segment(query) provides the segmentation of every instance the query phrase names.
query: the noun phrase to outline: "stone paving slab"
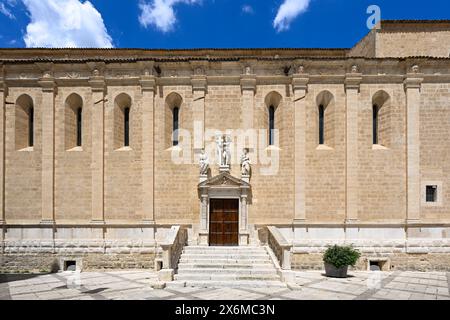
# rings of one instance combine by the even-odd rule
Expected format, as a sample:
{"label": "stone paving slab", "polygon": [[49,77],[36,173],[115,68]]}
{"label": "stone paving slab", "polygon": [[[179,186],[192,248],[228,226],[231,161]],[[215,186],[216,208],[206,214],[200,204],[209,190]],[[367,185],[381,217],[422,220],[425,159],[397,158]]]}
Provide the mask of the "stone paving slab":
{"label": "stone paving slab", "polygon": [[355,300],[450,300],[450,273],[440,272],[350,272],[350,277],[345,279],[337,279],[324,277],[323,272],[313,271],[295,271],[295,283],[291,283],[288,287],[262,287],[252,286],[251,282],[241,287],[198,287],[168,286],[164,289],[153,289],[150,284],[158,279],[156,272],[137,270],[122,270],[120,271],[90,272],[79,273],[75,272],[65,272],[53,274],[25,275],[0,275],[0,300],[186,300],[215,300],[220,299],[237,300]]}

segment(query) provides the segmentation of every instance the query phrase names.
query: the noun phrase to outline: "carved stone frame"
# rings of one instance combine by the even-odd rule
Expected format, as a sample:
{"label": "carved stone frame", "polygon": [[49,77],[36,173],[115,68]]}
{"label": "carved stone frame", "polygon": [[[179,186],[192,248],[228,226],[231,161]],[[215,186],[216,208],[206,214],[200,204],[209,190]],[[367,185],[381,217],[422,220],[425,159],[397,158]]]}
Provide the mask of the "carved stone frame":
{"label": "carved stone frame", "polygon": [[244,180],[231,176],[227,171],[220,174],[204,181],[199,184],[198,188],[200,203],[200,227],[198,241],[198,245],[209,245],[209,219],[210,199],[239,199],[239,246],[245,246],[249,244],[248,213],[248,205],[251,200],[251,185]]}

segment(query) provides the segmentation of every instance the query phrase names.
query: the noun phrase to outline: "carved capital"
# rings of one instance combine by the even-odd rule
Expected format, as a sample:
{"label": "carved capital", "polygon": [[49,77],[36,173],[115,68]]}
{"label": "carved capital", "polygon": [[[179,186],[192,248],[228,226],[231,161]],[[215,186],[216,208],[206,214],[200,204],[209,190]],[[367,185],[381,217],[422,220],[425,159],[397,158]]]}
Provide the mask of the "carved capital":
{"label": "carved capital", "polygon": [[242,75],[240,81],[241,89],[242,91],[249,90],[255,92],[256,92],[256,86],[257,82],[256,77],[255,75]]}
{"label": "carved capital", "polygon": [[422,83],[424,79],[422,74],[416,73],[408,73],[404,81],[404,85],[405,91],[409,89],[415,89],[420,90],[421,88]]}
{"label": "carved capital", "polygon": [[154,76],[152,75],[148,75],[144,74],[139,81],[141,88],[142,92],[147,91],[155,92],[156,86],[156,80]]}
{"label": "carved capital", "polygon": [[192,90],[195,91],[202,91],[206,92],[207,90],[207,77],[204,75],[193,75],[191,78]]}
{"label": "carved capital", "polygon": [[106,85],[105,80],[103,76],[94,76],[90,78],[88,82],[91,88],[92,92],[105,92],[106,90]]}
{"label": "carved capital", "polygon": [[294,74],[292,77],[292,88],[294,92],[304,90],[302,91],[307,91],[309,80],[309,75],[307,74]]}
{"label": "carved capital", "polygon": [[361,81],[362,83],[362,74],[360,73],[355,73],[351,72],[353,73],[347,73],[345,79],[345,87],[346,91],[349,90],[356,90],[359,92]]}
{"label": "carved capital", "polygon": [[55,80],[50,74],[46,73],[43,77],[38,80],[39,85],[42,87],[42,91],[45,92],[54,92],[56,89],[56,85]]}

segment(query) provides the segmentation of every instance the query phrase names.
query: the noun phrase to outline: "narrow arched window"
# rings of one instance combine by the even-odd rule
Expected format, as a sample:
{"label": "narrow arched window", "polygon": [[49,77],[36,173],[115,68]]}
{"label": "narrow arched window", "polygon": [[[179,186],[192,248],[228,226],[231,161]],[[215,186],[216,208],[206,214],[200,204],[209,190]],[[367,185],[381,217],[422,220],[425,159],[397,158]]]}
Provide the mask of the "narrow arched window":
{"label": "narrow arched window", "polygon": [[377,105],[373,105],[373,140],[373,144],[378,144],[378,122],[379,108]]}
{"label": "narrow arched window", "polygon": [[275,108],[272,106],[270,106],[269,109],[269,145],[274,145],[275,143],[274,135],[275,133]]}
{"label": "narrow arched window", "polygon": [[82,108],[78,108],[77,110],[77,114],[76,131],[76,144],[78,147],[82,146]]}
{"label": "narrow arched window", "polygon": [[29,108],[28,123],[28,145],[29,147],[33,147],[34,145],[34,108],[32,107]]}
{"label": "narrow arched window", "polygon": [[178,142],[179,135],[178,137],[179,121],[179,109],[178,107],[174,107],[172,113],[173,111],[173,146],[177,146],[179,141]]}
{"label": "narrow arched window", "polygon": [[129,146],[129,122],[130,108],[128,107],[127,106],[124,110],[124,146]]}
{"label": "narrow arched window", "polygon": [[319,105],[319,144],[322,145],[324,144],[324,107],[323,105]]}

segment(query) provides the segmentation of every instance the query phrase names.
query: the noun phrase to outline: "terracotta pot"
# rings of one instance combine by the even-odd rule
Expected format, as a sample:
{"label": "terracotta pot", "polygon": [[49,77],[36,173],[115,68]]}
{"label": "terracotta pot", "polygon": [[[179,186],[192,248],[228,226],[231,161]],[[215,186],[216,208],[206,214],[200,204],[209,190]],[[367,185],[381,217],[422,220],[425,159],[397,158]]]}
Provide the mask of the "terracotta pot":
{"label": "terracotta pot", "polygon": [[346,278],[347,276],[348,266],[345,266],[338,268],[331,264],[325,263],[325,270],[326,276],[336,278]]}

